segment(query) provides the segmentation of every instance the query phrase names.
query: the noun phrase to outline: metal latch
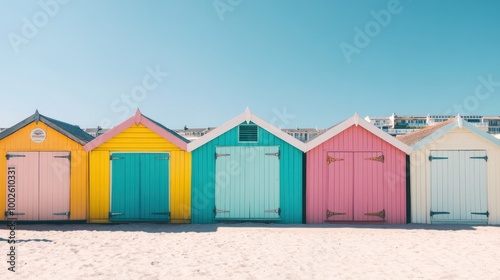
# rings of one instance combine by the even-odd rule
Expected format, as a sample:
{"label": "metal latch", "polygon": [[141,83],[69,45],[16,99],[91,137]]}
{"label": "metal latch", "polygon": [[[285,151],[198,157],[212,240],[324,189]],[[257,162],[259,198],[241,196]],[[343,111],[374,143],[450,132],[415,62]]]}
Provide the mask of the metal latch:
{"label": "metal latch", "polygon": [[6,154],[6,159],[9,160],[10,158],[17,157],[25,157],[25,155],[11,154]]}
{"label": "metal latch", "polygon": [[484,156],[482,157],[470,157],[470,159],[485,159],[483,160],[488,161],[488,156]]}
{"label": "metal latch", "polygon": [[450,212],[443,211],[439,212],[430,211],[430,216],[433,217],[435,215],[437,215],[450,214]]}
{"label": "metal latch", "polygon": [[25,215],[25,213],[19,212],[5,211],[4,215],[7,217],[8,216],[23,215]]}
{"label": "metal latch", "polygon": [[441,160],[450,159],[447,157],[437,157],[429,156],[429,161],[437,160]]}
{"label": "metal latch", "polygon": [[71,155],[67,155],[65,156],[54,156],[54,158],[65,158],[69,160],[71,159]]}
{"label": "metal latch", "polygon": [[124,213],[114,212],[109,212],[109,218],[113,218],[111,217],[117,216],[124,215]]}
{"label": "metal latch", "polygon": [[281,213],[281,209],[279,207],[278,209],[270,210],[266,210],[263,212],[268,213],[275,213],[279,215],[279,217]]}
{"label": "metal latch", "polygon": [[215,153],[215,159],[218,159],[216,158],[221,157],[230,156],[230,154],[221,154]]}
{"label": "metal latch", "polygon": [[487,210],[487,212],[471,212],[471,214],[476,215],[486,215],[484,216],[489,217],[489,213],[490,214]]}
{"label": "metal latch", "polygon": [[53,215],[62,216],[68,216],[69,217],[70,216],[70,212],[61,212],[57,213],[53,213]]}
{"label": "metal latch", "polygon": [[275,153],[265,153],[265,155],[270,156],[274,156],[278,157],[279,160],[280,158],[280,152],[279,151]]}

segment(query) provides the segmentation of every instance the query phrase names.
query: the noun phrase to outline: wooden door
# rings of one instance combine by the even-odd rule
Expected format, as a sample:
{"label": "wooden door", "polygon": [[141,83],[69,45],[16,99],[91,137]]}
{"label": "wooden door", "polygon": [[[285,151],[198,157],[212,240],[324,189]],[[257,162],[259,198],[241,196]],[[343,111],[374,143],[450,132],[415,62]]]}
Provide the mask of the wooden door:
{"label": "wooden door", "polygon": [[384,164],[384,155],[380,152],[333,152],[327,152],[327,165],[328,183],[325,200],[326,210],[326,221],[384,221],[386,214],[384,204],[385,192],[383,168]]}
{"label": "wooden door", "polygon": [[70,216],[70,152],[39,152],[39,220],[69,220]]}
{"label": "wooden door", "polygon": [[[9,171],[15,170],[15,183],[15,210],[13,214],[10,218],[14,217],[18,220],[39,220],[39,152],[8,152],[6,156],[7,160],[7,183],[8,185]],[[7,204],[8,206],[9,192],[8,187],[7,190]],[[12,176],[12,171],[9,175]]]}
{"label": "wooden door", "polygon": [[280,206],[280,178],[279,147],[274,146],[268,147],[245,147],[246,153],[255,155],[253,158],[246,161],[246,177],[253,182],[248,181],[248,201],[250,212],[250,218],[255,219],[279,219],[281,211]]}
{"label": "wooden door", "polygon": [[380,152],[356,152],[354,155],[354,194],[354,221],[381,221],[385,220],[385,204],[384,167],[384,155]]}
{"label": "wooden door", "polygon": [[215,219],[279,219],[280,215],[280,186],[279,155],[279,147],[275,146],[267,147],[260,147],[256,146],[244,147],[216,147],[215,202]]}
{"label": "wooden door", "polygon": [[165,221],[169,220],[169,196],[169,154],[161,153],[150,153],[148,154],[142,154],[140,164],[140,197],[141,219],[152,220]]}
{"label": "wooden door", "polygon": [[487,156],[486,151],[431,151],[430,159],[431,173],[431,184],[430,189],[431,205],[430,214],[432,222],[475,223],[486,223],[489,215],[487,201],[487,176],[486,172]]}
{"label": "wooden door", "polygon": [[111,186],[111,203],[110,220],[115,221],[144,221],[153,220],[165,221],[169,220],[169,155],[165,153],[113,153],[111,156],[111,175],[112,181]]}
{"label": "wooden door", "polygon": [[355,174],[353,169],[354,165],[354,153],[350,152],[328,152],[326,161],[328,177],[328,185],[325,193],[326,217],[326,221],[352,221],[354,218],[353,204],[354,200],[354,178]]}

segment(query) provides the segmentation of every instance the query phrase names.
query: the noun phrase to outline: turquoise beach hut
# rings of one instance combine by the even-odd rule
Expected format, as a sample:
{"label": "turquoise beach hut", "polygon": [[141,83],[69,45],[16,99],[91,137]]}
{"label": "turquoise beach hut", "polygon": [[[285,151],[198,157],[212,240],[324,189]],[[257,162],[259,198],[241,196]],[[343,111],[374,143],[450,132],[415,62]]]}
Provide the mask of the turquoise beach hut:
{"label": "turquoise beach hut", "polygon": [[215,223],[221,221],[270,221],[280,223],[303,223],[303,174],[304,144],[291,136],[254,115],[247,109],[244,113],[188,144],[188,151],[192,153],[192,223]]}

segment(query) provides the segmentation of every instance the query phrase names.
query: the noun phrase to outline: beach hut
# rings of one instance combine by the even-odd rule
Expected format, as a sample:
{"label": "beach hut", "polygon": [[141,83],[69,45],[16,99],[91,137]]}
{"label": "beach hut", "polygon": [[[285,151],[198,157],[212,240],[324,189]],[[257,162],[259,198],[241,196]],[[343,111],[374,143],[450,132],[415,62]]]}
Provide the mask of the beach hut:
{"label": "beach hut", "polygon": [[406,168],[407,156],[410,152],[411,148],[356,115],[331,128],[306,143],[306,222],[311,224],[345,222],[402,224],[407,222],[407,191]]}
{"label": "beach hut", "polygon": [[5,182],[0,190],[0,202],[6,219],[29,220],[27,221],[87,220],[88,190],[88,170],[87,153],[82,147],[94,138],[76,126],[47,117],[37,112],[33,115],[0,133],[0,171],[0,181]]}
{"label": "beach hut", "polygon": [[90,174],[90,222],[98,223],[117,222],[136,222],[149,221],[158,222],[189,223],[190,219],[191,154],[186,152],[188,141],[171,130],[143,115],[137,110],[135,115],[91,141],[83,147],[89,152]]}
{"label": "beach hut", "polygon": [[271,221],[281,223],[303,223],[303,143],[256,116],[247,108],[245,112],[194,141],[188,144],[188,150],[192,152],[193,160],[192,183],[192,223],[212,223],[231,220],[244,221]]}
{"label": "beach hut", "polygon": [[436,125],[399,137],[399,139],[413,148],[410,158],[411,190],[411,223],[449,223],[500,224],[500,140],[458,117]]}

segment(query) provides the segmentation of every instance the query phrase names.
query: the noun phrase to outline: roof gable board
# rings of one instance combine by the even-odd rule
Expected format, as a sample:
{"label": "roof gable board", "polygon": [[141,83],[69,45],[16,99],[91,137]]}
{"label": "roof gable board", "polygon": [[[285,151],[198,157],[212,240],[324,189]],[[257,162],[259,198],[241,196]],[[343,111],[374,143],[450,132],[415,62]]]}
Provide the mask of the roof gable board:
{"label": "roof gable board", "polygon": [[228,131],[244,122],[248,123],[252,122],[277,137],[293,146],[299,150],[304,151],[305,144],[274,126],[263,120],[252,113],[248,107],[243,114],[241,114],[222,125],[214,129],[208,133],[201,137],[193,141],[188,144],[188,151],[190,152],[200,147],[225,133]]}
{"label": "roof gable board", "polygon": [[470,131],[480,137],[500,147],[500,140],[489,134],[480,129],[471,123],[465,121],[459,116],[444,126],[435,131],[435,132],[419,141],[412,146],[413,150],[417,150],[423,148],[433,141],[435,141],[442,136],[456,128],[464,128]]}
{"label": "roof gable board", "polygon": [[325,142],[352,126],[360,126],[367,130],[376,136],[387,142],[407,154],[411,154],[412,148],[405,144],[394,137],[383,131],[374,125],[371,124],[362,118],[361,119],[357,113],[354,116],[332,127],[323,133],[314,138],[310,141],[306,143],[305,152],[307,152],[311,150]]}
{"label": "roof gable board", "polygon": [[47,117],[43,115],[39,114],[38,109],[34,114],[13,126],[5,130],[0,133],[0,140],[5,138],[33,122],[37,123],[41,122],[67,137],[83,146],[90,141],[94,139],[94,137],[82,130],[80,127]]}
{"label": "roof gable board", "polygon": [[142,124],[156,133],[185,151],[187,151],[187,145],[189,141],[171,130],[160,124],[141,114],[140,110],[138,108],[135,115],[103,134],[99,136],[92,141],[83,146],[86,151],[90,151],[132,126]]}

